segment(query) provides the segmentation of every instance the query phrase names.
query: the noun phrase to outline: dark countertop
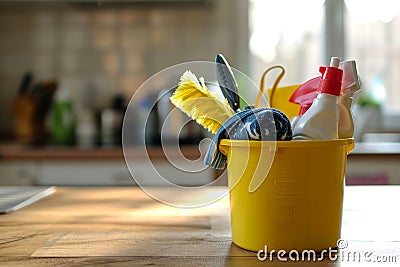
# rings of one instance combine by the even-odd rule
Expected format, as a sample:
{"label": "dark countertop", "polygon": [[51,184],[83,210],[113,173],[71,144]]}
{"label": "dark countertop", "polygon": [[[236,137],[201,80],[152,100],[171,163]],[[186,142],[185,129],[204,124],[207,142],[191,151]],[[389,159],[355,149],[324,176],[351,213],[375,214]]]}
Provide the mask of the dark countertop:
{"label": "dark countertop", "polygon": [[357,142],[359,143],[355,143],[355,147],[351,154],[400,154],[400,143],[394,142],[375,142],[371,143],[361,142]]}
{"label": "dark countertop", "polygon": [[[4,144],[0,146],[0,160],[123,160],[123,153],[121,147],[117,147],[103,148],[99,147],[89,148],[67,147],[36,147],[14,144]],[[360,142],[355,144],[354,150],[350,153],[350,157],[372,156],[387,157],[400,156],[400,143],[390,142],[392,143],[381,143],[377,142],[371,143],[366,143]],[[184,146],[180,148],[182,153],[187,159],[198,159],[201,155],[198,146]],[[147,153],[150,158],[159,159],[165,158],[165,153],[161,147],[147,147]],[[130,156],[141,158],[145,156],[143,149],[133,148],[129,150]],[[180,151],[169,151],[167,156],[180,156]]]}
{"label": "dark countertop", "polygon": [[[123,160],[124,158],[123,152],[121,147],[117,147],[103,148],[99,147],[89,148],[67,147],[34,147],[14,144],[0,145],[0,160]],[[200,152],[197,146],[183,146],[181,149],[182,154],[187,158],[193,160],[201,157]],[[159,159],[165,158],[165,154],[162,148],[158,147],[147,147],[147,153],[150,158]],[[146,155],[144,149],[137,148],[133,148],[125,151],[129,156],[137,158],[142,158]],[[174,151],[168,150],[168,156],[180,156],[179,151]]]}

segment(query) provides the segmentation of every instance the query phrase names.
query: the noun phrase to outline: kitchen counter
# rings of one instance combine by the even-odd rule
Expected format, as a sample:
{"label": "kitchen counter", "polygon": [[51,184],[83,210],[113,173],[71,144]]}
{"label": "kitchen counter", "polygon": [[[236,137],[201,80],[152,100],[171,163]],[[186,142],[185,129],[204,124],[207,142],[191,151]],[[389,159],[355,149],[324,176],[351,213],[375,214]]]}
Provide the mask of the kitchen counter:
{"label": "kitchen counter", "polygon": [[[67,147],[36,147],[13,144],[3,145],[0,148],[0,160],[68,160],[72,159],[85,160],[123,160],[123,153],[121,147],[115,147],[103,148],[99,147],[89,148]],[[181,151],[184,156],[189,159],[196,159],[200,157],[200,152],[197,146],[182,146]],[[166,157],[163,151],[160,147],[147,147],[147,152],[150,158],[161,159]],[[133,148],[126,151],[131,156],[137,158],[142,158],[145,156],[142,149]],[[181,154],[177,151],[173,151],[168,153],[169,156],[180,156]]]}
{"label": "kitchen counter", "polygon": [[[13,144],[3,145],[0,146],[0,160],[67,160],[71,159],[86,160],[123,160],[123,155],[121,147],[116,147],[104,148],[98,147],[92,148],[62,147],[35,147]],[[400,156],[400,143],[381,143],[377,142],[371,143],[362,143],[355,143],[355,148],[350,155],[352,157],[375,156],[373,155],[386,156]],[[182,146],[181,151],[184,156],[189,159],[196,159],[201,156],[198,146]],[[148,147],[147,152],[150,158],[159,159],[165,158],[165,154],[161,147]],[[133,148],[129,150],[129,154],[136,158],[140,158],[144,157],[142,149]],[[168,152],[168,156],[181,156],[179,151]],[[167,146],[165,150],[169,150]]]}
{"label": "kitchen counter", "polygon": [[352,155],[387,155],[396,156],[396,155],[400,156],[400,143],[396,142],[356,142],[354,150],[349,154]]}
{"label": "kitchen counter", "polygon": [[400,178],[398,174],[400,170],[399,162],[400,158],[400,142],[357,142],[354,149],[349,155],[348,154],[346,176],[346,182],[349,184],[367,185],[365,184],[393,184],[400,185]]}
{"label": "kitchen counter", "polygon": [[[277,258],[270,262],[258,261],[256,253],[241,249],[232,243],[231,238],[229,216],[229,202],[227,196],[209,206],[193,209],[180,209],[165,205],[152,199],[138,188],[129,187],[75,188],[60,187],[55,194],[13,213],[0,216],[0,265],[9,266],[97,265],[134,266],[156,265],[169,266],[268,266],[272,263],[285,266],[288,262],[279,262]],[[367,187],[346,187],[342,229],[342,239],[347,241],[349,251],[371,252],[371,261],[398,261],[392,265],[387,263],[383,266],[397,266],[400,259],[400,219],[397,206],[400,201],[400,186],[371,186]],[[354,259],[340,259],[333,263],[326,256],[323,262],[289,262],[298,266],[355,266]],[[226,187],[207,187],[199,194],[180,194],[179,199],[185,199],[226,192]],[[156,188],[167,194],[174,195],[174,189]],[[364,265],[366,260],[362,258],[359,264]]]}
{"label": "kitchen counter", "polygon": [[[74,147],[34,147],[12,144],[0,146],[0,185],[86,185],[132,185],[134,182],[127,167],[123,152],[121,147],[99,148],[90,148],[86,149]],[[148,147],[147,149],[135,147],[124,150],[130,163],[135,166],[135,171],[146,176],[146,184],[160,185],[160,179],[157,172],[149,172],[150,160],[157,170],[181,185],[191,185],[206,184],[216,178],[216,173],[211,167],[191,175],[193,179],[186,179],[187,173],[176,168],[171,163],[180,166],[186,166],[190,163],[190,168],[196,170],[203,170],[204,166],[202,157],[205,152],[201,154],[198,146],[182,146],[180,150],[169,147],[163,149],[159,147]]]}

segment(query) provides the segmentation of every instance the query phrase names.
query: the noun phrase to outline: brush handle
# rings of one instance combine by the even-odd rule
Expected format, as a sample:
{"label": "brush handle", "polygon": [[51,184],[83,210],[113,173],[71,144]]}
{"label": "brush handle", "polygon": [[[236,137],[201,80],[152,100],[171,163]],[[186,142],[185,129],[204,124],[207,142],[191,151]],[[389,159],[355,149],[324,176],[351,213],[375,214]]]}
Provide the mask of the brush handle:
{"label": "brush handle", "polygon": [[226,60],[221,53],[216,56],[217,70],[217,79],[221,90],[224,96],[227,100],[232,109],[237,112],[240,108],[240,101],[238,91],[238,86],[237,84],[231,68]]}

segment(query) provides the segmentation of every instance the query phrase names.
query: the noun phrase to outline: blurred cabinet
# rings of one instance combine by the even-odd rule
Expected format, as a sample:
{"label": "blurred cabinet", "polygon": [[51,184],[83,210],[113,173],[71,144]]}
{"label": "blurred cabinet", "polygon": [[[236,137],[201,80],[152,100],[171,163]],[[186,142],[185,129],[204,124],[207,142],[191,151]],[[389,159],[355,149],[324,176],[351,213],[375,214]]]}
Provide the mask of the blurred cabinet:
{"label": "blurred cabinet", "polygon": [[347,162],[346,183],[350,185],[362,185],[385,184],[400,185],[400,142],[373,142],[369,143],[365,142],[355,143],[355,149],[349,154]]}
{"label": "blurred cabinet", "polygon": [[373,156],[363,157],[354,157],[350,156],[347,163],[346,180],[346,184],[353,185],[380,185],[385,184],[400,185],[400,166],[399,164],[400,160],[400,156],[384,156],[386,157],[379,156],[371,157]]}
{"label": "blurred cabinet", "polygon": [[80,161],[70,160],[64,161],[42,161],[40,164],[40,168],[41,172],[36,181],[38,185],[134,185],[132,178],[131,178],[124,162],[120,161],[102,161],[90,160]]}
{"label": "blurred cabinet", "polygon": [[39,165],[32,161],[27,161],[0,161],[0,185],[35,185],[38,177],[39,177],[40,171]]}
{"label": "blurred cabinet", "polygon": [[[42,162],[41,167],[41,175],[38,175],[37,184],[44,185],[136,185],[136,183],[130,174],[128,169],[124,161],[90,161],[81,162],[77,161],[49,162]],[[158,172],[151,171],[150,167],[146,161],[138,159],[133,164],[134,174],[142,177],[140,185],[152,185],[156,186],[161,184],[158,173],[162,176],[167,178],[172,183],[185,186],[189,186],[202,185],[208,183],[213,180],[214,172],[209,169],[200,173],[191,174],[176,171],[167,160],[158,160],[151,162]],[[203,166],[197,166],[200,168]]]}
{"label": "blurred cabinet", "polygon": [[[48,148],[50,149],[14,148],[0,149],[0,185],[65,185],[69,186],[112,185],[136,185],[125,162],[121,149],[104,149],[84,150]],[[147,156],[143,155],[141,151],[136,151],[130,167],[134,170],[134,175],[142,178],[139,185],[162,185],[164,177],[168,182],[183,186],[189,186],[204,185],[214,180],[215,174],[214,169],[206,168],[201,160],[191,161],[201,156],[196,148],[184,148],[182,154],[172,156],[173,164],[165,157],[161,149],[156,148],[148,150],[151,161],[146,160]],[[202,170],[193,172],[189,170]],[[184,155],[189,158],[182,157]]]}
{"label": "blurred cabinet", "polygon": [[[123,185],[132,186],[136,185],[128,169],[120,149],[96,149],[92,150],[60,149],[4,148],[0,147],[0,185]],[[144,178],[140,184],[160,186],[160,174],[173,184],[188,186],[204,185],[212,181],[221,174],[210,168],[205,169],[201,159],[197,160],[201,155],[196,146],[182,149],[182,154],[173,154],[173,164],[164,156],[163,151],[158,148],[148,150],[152,165],[147,161],[141,151],[135,151],[131,166],[134,170],[134,175]],[[356,147],[348,157],[346,176],[346,183],[351,184],[400,184],[400,143],[379,143],[364,144],[356,143]],[[226,185],[226,172],[224,178],[216,180],[218,185]]]}

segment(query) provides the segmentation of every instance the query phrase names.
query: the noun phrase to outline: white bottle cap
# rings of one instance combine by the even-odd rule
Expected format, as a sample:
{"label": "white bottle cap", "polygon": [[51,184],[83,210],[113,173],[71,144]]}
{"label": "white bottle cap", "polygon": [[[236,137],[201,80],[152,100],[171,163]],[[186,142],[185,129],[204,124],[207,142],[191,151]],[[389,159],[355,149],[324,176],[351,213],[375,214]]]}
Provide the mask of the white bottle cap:
{"label": "white bottle cap", "polygon": [[348,97],[352,97],[356,91],[360,90],[362,86],[361,87],[361,82],[358,75],[355,60],[348,60],[346,61],[340,62],[340,64],[339,68],[343,70],[342,87],[341,89],[342,95]]}
{"label": "white bottle cap", "polygon": [[339,64],[341,60],[340,58],[336,57],[331,57],[330,66],[331,67],[339,68]]}

